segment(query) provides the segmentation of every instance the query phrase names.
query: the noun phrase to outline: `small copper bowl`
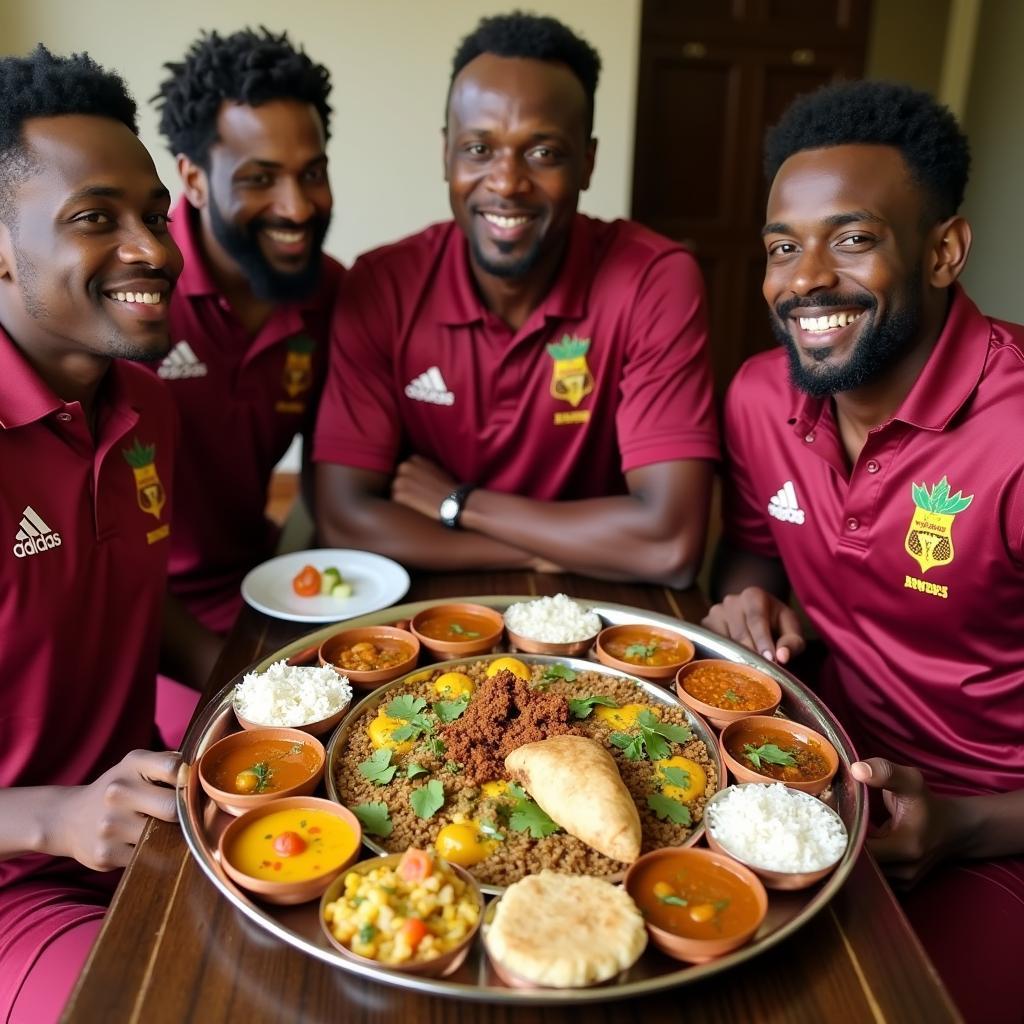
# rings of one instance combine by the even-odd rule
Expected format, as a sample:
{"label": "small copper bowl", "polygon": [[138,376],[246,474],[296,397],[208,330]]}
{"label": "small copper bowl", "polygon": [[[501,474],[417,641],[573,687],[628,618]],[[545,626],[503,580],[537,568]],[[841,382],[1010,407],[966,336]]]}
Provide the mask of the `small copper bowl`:
{"label": "small copper bowl", "polygon": [[[825,737],[803,725],[787,719],[765,716],[749,716],[734,722],[724,728],[719,737],[719,744],[722,758],[729,772],[737,782],[781,782],[788,787],[814,795],[822,793],[830,784],[838,769],[839,757],[834,747]],[[822,776],[806,781],[785,781],[759,772],[740,761],[729,752],[728,744],[742,741],[741,737],[748,735],[752,736],[763,728],[782,732],[805,744],[813,745],[826,762],[827,770]]]}
{"label": "small copper bowl", "polygon": [[[776,890],[797,890],[809,887],[824,878],[834,870],[845,852],[839,854],[833,862],[820,869],[809,871],[781,871],[762,867],[730,850],[728,846],[718,840],[710,823],[708,812],[714,803],[736,786],[731,786],[716,793],[705,805],[704,813],[705,833],[709,847],[713,850],[733,859],[744,865],[760,878],[766,888]],[[793,799],[806,800],[813,800],[841,825],[848,841],[848,832],[840,816],[817,797],[788,787],[787,791]],[[740,786],[764,785],[760,783],[744,783]]]}
{"label": "small copper bowl", "polygon": [[[351,698],[335,713],[323,719],[289,727],[317,737],[327,734],[344,718],[351,706]],[[268,726],[245,719],[233,706],[236,720],[243,730],[249,731],[268,728]]]}
{"label": "small copper bowl", "polygon": [[[330,800],[306,796],[294,796],[270,801],[239,816],[224,829],[218,844],[218,855],[222,869],[238,886],[257,895],[267,902],[280,905],[289,905],[307,902],[319,897],[336,877],[354,863],[361,849],[362,833],[361,824],[350,810]],[[336,867],[312,878],[290,881],[267,880],[248,875],[232,863],[227,853],[235,837],[250,824],[272,813],[288,809],[315,810],[325,811],[344,822],[354,833],[355,840],[351,855]]]}
{"label": "small copper bowl", "polygon": [[[417,613],[410,622],[410,630],[423,647],[442,660],[464,657],[488,652],[499,643],[504,632],[504,620],[500,612],[486,606],[469,603],[451,603],[431,606]],[[491,628],[478,631],[480,635],[461,640],[436,639],[422,633],[423,626],[432,619],[443,617],[457,617],[471,615],[486,620]]]}
{"label": "small copper bowl", "polygon": [[[348,678],[352,685],[364,689],[373,689],[402,675],[413,670],[416,666],[420,651],[420,640],[407,630],[385,625],[346,629],[333,635],[323,642],[318,652],[321,665],[329,665]],[[382,669],[365,671],[348,669],[342,666],[340,659],[342,649],[360,642],[370,642],[383,649],[399,649],[411,652],[399,663]]]}
{"label": "small copper bowl", "polygon": [[325,907],[340,897],[344,890],[346,876],[351,872],[366,873],[381,866],[396,866],[404,855],[399,853],[381,856],[360,862],[333,880],[321,897],[319,919],[322,931],[331,945],[347,958],[359,964],[402,973],[434,978],[445,977],[455,972],[464,962],[480,928],[484,912],[484,902],[478,883],[469,873],[459,866],[446,862],[447,867],[467,883],[469,892],[474,896],[478,906],[477,923],[457,946],[433,959],[403,964],[386,964],[353,952],[334,936],[325,918]]}
{"label": "small copper bowl", "polygon": [[506,627],[506,633],[510,645],[520,652],[536,654],[562,656],[582,656],[593,646],[597,634],[582,640],[564,643],[546,642],[522,636],[513,632]]}
{"label": "small copper bowl", "polygon": [[[782,690],[778,683],[768,675],[752,667],[722,659],[701,659],[690,662],[679,669],[676,678],[676,692],[681,701],[717,728],[722,729],[732,722],[754,715],[772,716],[782,701]],[[686,689],[686,681],[703,667],[720,667],[756,683],[767,691],[770,699],[760,707],[750,710],[735,710],[706,703],[696,697]]]}
{"label": "small copper bowl", "polygon": [[703,861],[728,871],[740,879],[753,894],[758,908],[757,918],[752,926],[734,935],[708,939],[685,937],[652,924],[648,918],[645,922],[652,943],[672,958],[691,963],[701,963],[717,958],[747,943],[756,933],[766,916],[768,905],[767,892],[758,877],[748,868],[733,859],[715,851],[697,848],[674,848],[668,847],[649,852],[637,860],[628,870],[623,884],[626,890],[642,908],[645,901],[640,901],[636,888],[638,875],[644,866],[661,859],[675,859],[693,864]]}
{"label": "small copper bowl", "polygon": [[[202,788],[214,803],[225,812],[236,816],[280,798],[310,794],[315,790],[323,775],[326,757],[324,745],[316,738],[297,729],[271,727],[250,730],[230,734],[215,743],[203,753],[198,762],[198,772]],[[210,777],[213,769],[226,755],[247,745],[251,745],[264,740],[283,740],[302,744],[313,751],[317,766],[301,783],[282,789],[261,793],[240,794],[221,789],[213,784]]]}
{"label": "small copper bowl", "polygon": [[[595,650],[599,661],[608,666],[641,678],[660,680],[672,678],[684,664],[688,663],[694,657],[695,651],[694,645],[680,633],[669,628],[650,625],[621,624],[605,628],[597,636]],[[680,656],[667,665],[651,666],[639,664],[618,658],[607,650],[608,643],[630,633],[646,633],[655,637],[667,640],[681,648]]]}

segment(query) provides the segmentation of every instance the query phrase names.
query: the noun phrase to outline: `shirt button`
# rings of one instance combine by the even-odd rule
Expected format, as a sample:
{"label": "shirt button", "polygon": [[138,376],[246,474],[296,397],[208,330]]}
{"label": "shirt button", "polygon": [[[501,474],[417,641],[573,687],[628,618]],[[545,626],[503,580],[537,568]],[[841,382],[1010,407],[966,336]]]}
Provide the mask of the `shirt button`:
{"label": "shirt button", "polygon": [[805,442],[809,444],[814,442],[815,438],[815,433],[811,432],[804,437]]}
{"label": "shirt button", "polygon": [[58,420],[65,423],[69,422],[73,419],[72,415],[66,412],[61,412],[56,415]]}
{"label": "shirt button", "polygon": [[866,468],[867,472],[873,474],[878,472],[880,468],[880,464],[874,459],[870,459],[866,464]]}
{"label": "shirt button", "polygon": [[851,531],[856,531],[859,527],[859,520],[853,517],[847,518],[846,525],[847,529]]}

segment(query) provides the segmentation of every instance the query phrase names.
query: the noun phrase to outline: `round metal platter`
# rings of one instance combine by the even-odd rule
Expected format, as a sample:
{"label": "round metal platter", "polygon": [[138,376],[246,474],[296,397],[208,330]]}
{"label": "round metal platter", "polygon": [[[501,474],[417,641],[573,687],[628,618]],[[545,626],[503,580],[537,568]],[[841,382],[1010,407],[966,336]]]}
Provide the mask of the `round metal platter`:
{"label": "round metal platter", "polygon": [[[455,974],[443,979],[425,978],[349,961],[328,944],[319,924],[318,901],[294,907],[278,907],[257,903],[231,882],[221,868],[216,854],[217,838],[230,819],[209,802],[198,783],[197,760],[214,741],[236,728],[230,697],[243,672],[220,692],[191,726],[182,745],[186,779],[177,792],[179,817],[186,842],[204,873],[227,900],[258,927],[294,948],[346,971],[383,984],[438,996],[483,1002],[540,1005],[572,1005],[637,997],[706,978],[743,962],[784,940],[827,904],[847,878],[863,844],[868,814],[862,788],[851,779],[848,766],[857,757],[845,732],[816,697],[789,673],[746,649],[690,623],[645,610],[576,598],[576,602],[597,612],[607,624],[637,623],[672,627],[696,645],[696,658],[718,657],[754,667],[775,679],[783,689],[782,713],[818,731],[831,741],[840,755],[840,767],[833,784],[833,804],[848,828],[848,847],[834,872],[815,888],[794,892],[770,892],[768,915],[751,943],[708,964],[688,965],[671,960],[649,948],[635,965],[613,982],[594,988],[561,990],[508,988],[497,978],[478,939],[466,962]],[[500,609],[531,596],[475,596],[404,604],[319,629],[253,664],[247,671],[261,671],[282,658],[300,661],[340,628],[391,623],[436,604],[469,601]],[[584,659],[530,656],[531,661],[556,661],[634,680],[652,699],[681,707],[672,691]],[[386,698],[401,679],[370,693],[349,712],[328,743],[328,791],[337,799],[330,771],[350,718]],[[687,713],[695,732],[705,741],[722,777],[716,742],[701,719]],[[459,659],[459,663],[478,661],[480,657]]]}

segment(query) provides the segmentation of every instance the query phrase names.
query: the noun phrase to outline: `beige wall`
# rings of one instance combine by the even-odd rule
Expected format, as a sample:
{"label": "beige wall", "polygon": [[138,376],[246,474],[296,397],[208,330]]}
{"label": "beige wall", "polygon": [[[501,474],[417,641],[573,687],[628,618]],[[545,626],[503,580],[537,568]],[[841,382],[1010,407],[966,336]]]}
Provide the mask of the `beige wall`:
{"label": "beige wall", "polygon": [[[516,3],[477,0],[170,0],[166,3],[142,5],[124,0],[0,0],[0,52],[23,53],[40,40],[57,52],[84,51],[123,74],[140,105],[142,133],[172,194],[176,192],[176,172],[156,130],[156,114],[148,103],[162,77],[162,62],[179,58],[202,27],[228,32],[248,25],[284,29],[332,72],[334,117],[330,157],[336,211],[327,249],[347,263],[362,251],[407,234],[448,215],[447,196],[441,174],[441,126],[451,58],[457,44],[482,15],[510,10]],[[536,8],[558,17],[586,37],[600,52],[605,63],[597,98],[596,133],[600,141],[597,172],[582,209],[607,218],[629,213],[640,0],[547,0]]]}
{"label": "beige wall", "polygon": [[1021,107],[1024,96],[1024,62],[1021,58],[1021,45],[1024,40],[1024,5],[1018,0],[983,0],[978,28],[976,57],[964,122],[972,146],[972,173],[964,211],[974,228],[975,239],[964,285],[985,313],[1024,324],[1024,267],[1020,242],[1024,235],[1024,201],[1020,184],[1024,173],[1024,114]]}
{"label": "beige wall", "polygon": [[875,0],[866,61],[866,77],[901,82],[937,95],[940,86],[946,33],[951,0]]}

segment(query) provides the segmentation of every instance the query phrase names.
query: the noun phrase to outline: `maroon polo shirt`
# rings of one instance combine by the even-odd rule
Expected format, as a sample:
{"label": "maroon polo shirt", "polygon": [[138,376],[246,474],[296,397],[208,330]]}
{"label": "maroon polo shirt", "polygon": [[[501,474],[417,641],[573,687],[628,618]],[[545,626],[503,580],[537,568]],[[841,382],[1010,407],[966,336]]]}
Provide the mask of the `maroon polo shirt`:
{"label": "maroon polo shirt", "polygon": [[563,268],[548,294],[517,332],[487,310],[473,284],[464,236],[451,221],[361,257],[350,272],[332,325],[330,370],[316,430],[314,459],[385,473],[412,452],[432,459],[460,481],[546,501],[625,493],[624,472],[671,459],[718,459],[718,445],[706,344],[707,327],[703,287],[695,261],[677,245],[631,222],[608,223],[577,215]]}
{"label": "maroon polo shirt", "polygon": [[752,357],[741,369],[727,395],[725,425],[730,472],[726,498],[726,534],[733,543],[761,555],[781,559],[795,592],[834,656],[821,693],[850,731],[862,756],[878,755],[920,767],[935,790],[950,793],[1000,792],[1024,788],[1024,451],[1020,438],[1024,418],[1024,328],[984,317],[959,288],[955,290],[944,330],[915,385],[890,420],[871,431],[854,468],[848,469],[830,400],[814,400],[794,390],[788,382],[787,358],[782,349]]}
{"label": "maroon polo shirt", "polygon": [[[171,492],[176,435],[174,410],[161,385],[135,365],[112,362],[98,399],[95,440],[90,434],[80,404],[59,399],[32,369],[5,333],[0,329],[0,537],[3,562],[0,589],[0,786],[75,785],[91,782],[132,749],[151,746],[161,613],[170,538]],[[22,857],[0,862],[0,886],[52,862],[52,858]]]}
{"label": "maroon polo shirt", "polygon": [[320,285],[306,300],[280,304],[254,338],[245,330],[212,279],[203,259],[197,212],[182,197],[172,213],[171,232],[186,262],[170,304],[171,351],[153,370],[164,381],[178,409],[181,423],[181,447],[177,467],[175,523],[170,562],[170,588],[206,626],[223,633],[232,625],[240,607],[239,583],[248,570],[273,554],[279,531],[264,514],[271,473],[296,434],[309,430],[325,372],[329,319],[343,271],[338,263],[325,255]]}

